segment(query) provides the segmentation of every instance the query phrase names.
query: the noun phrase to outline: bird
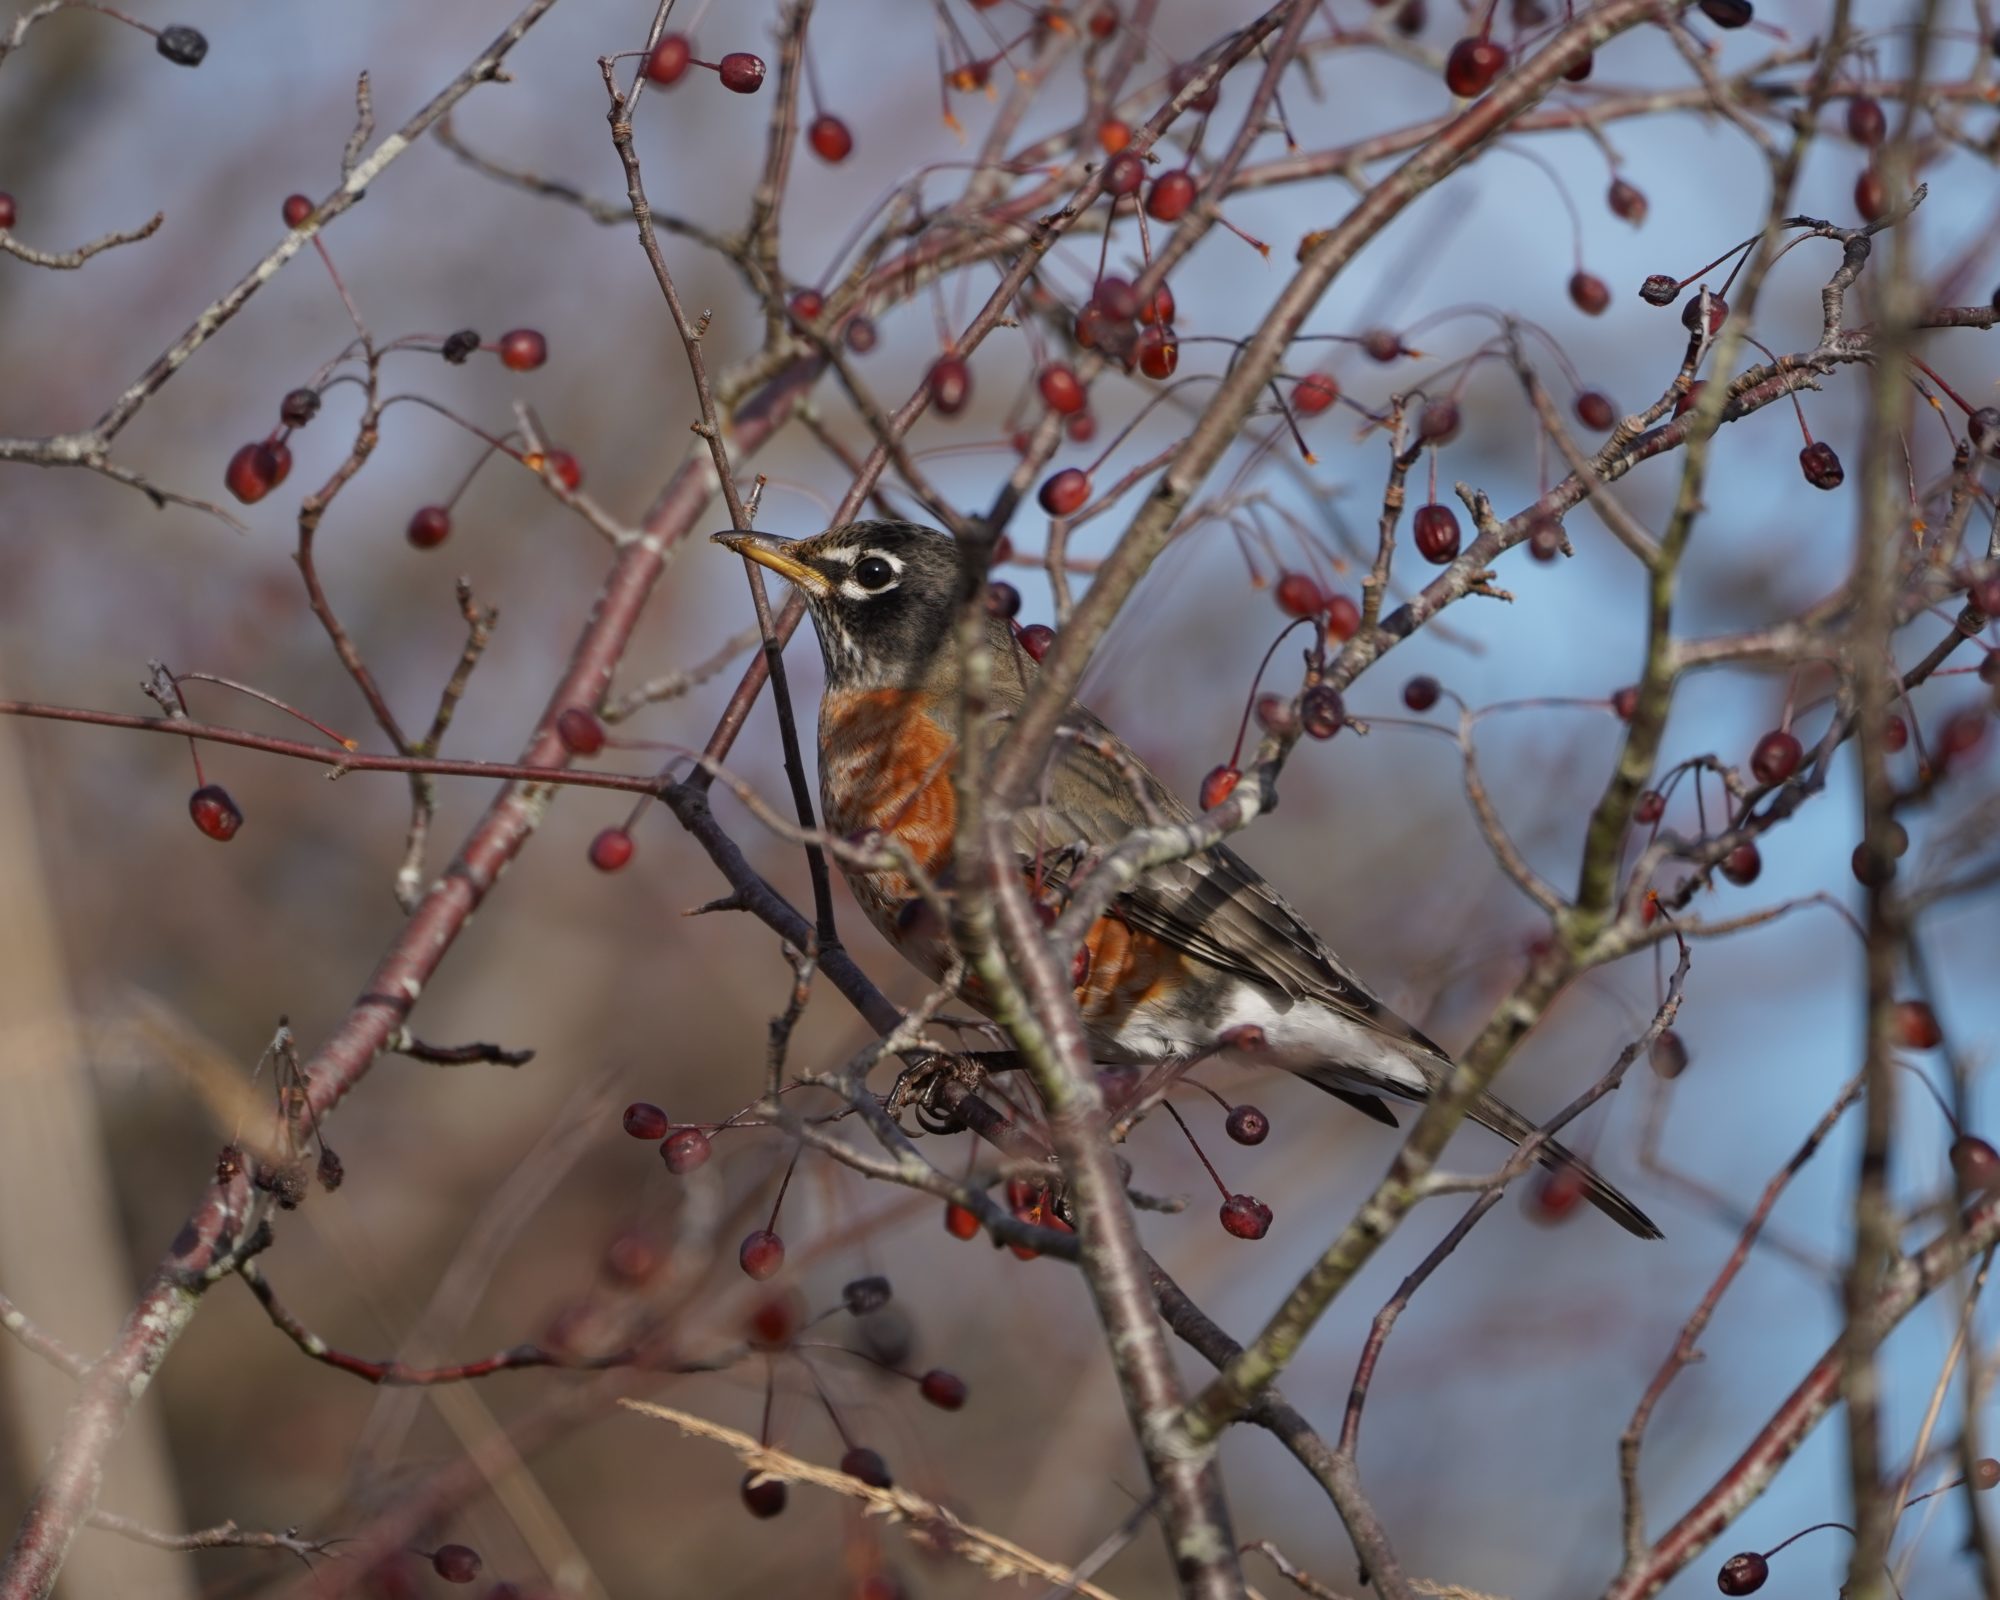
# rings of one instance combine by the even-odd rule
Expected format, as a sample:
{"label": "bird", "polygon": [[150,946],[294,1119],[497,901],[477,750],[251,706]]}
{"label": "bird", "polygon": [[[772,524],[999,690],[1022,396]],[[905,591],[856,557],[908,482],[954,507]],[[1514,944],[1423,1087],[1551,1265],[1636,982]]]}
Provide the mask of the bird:
{"label": "bird", "polygon": [[[1271,884],[1230,847],[1222,845],[1148,871],[1114,900],[1085,936],[1074,995],[1093,1056],[1099,1063],[1158,1067],[1205,1057],[1262,1034],[1255,1059],[1286,1068],[1381,1124],[1398,1125],[1387,1100],[1425,1101],[1452,1073],[1450,1055],[1382,1002]],[[953,768],[961,738],[961,654],[954,641],[963,552],[952,537],[916,523],[887,519],[850,522],[798,540],[740,531],[714,534],[714,541],[791,582],[814,622],[826,670],[817,730],[823,825],[836,836],[894,835],[934,882],[948,890],[956,813]],[[1149,820],[1134,783],[1145,785],[1153,817],[1178,822],[1194,815],[1101,720],[1072,703],[1037,800],[1012,819],[1024,869],[1045,894],[1092,849],[1113,847]],[[841,860],[842,871],[863,913],[899,954],[936,981],[951,965],[950,936],[902,868]],[[1550,1138],[1536,1156],[1632,1235],[1659,1239],[1660,1228],[1583,1158]],[[989,614],[994,726],[1023,704],[1040,670],[1007,618]],[[1472,1119],[1517,1146],[1537,1131],[1534,1121],[1483,1091],[1468,1109]],[[962,997],[980,1004],[976,981]]]}

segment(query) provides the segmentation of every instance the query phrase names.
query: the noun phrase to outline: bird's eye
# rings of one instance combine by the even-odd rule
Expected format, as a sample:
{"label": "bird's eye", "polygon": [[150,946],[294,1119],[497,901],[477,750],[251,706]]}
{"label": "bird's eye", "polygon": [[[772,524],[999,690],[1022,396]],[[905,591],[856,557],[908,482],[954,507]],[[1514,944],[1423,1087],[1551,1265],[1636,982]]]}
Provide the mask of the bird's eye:
{"label": "bird's eye", "polygon": [[879,556],[868,556],[857,563],[852,572],[853,579],[862,589],[873,592],[883,590],[892,584],[896,575],[894,567],[887,559]]}

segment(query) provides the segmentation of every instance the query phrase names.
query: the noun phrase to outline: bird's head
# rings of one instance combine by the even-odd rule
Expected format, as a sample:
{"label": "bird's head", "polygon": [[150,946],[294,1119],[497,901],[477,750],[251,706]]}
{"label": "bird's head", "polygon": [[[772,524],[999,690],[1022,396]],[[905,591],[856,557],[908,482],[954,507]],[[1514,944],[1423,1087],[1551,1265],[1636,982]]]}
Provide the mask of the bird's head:
{"label": "bird's head", "polygon": [[950,633],[961,571],[960,548],[948,536],[917,524],[887,520],[850,523],[804,539],[782,540],[758,533],[717,533],[714,541],[779,574],[798,588],[810,611],[821,644],[829,687],[864,688],[918,685],[930,674]]}

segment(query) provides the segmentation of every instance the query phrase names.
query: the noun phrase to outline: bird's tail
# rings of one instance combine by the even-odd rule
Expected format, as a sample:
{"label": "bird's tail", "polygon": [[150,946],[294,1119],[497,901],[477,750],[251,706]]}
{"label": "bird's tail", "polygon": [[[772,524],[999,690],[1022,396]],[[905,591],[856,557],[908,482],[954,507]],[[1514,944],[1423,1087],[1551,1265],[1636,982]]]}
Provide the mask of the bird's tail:
{"label": "bird's tail", "polygon": [[[1664,1233],[1628,1198],[1605,1178],[1587,1161],[1553,1138],[1543,1141],[1537,1149],[1537,1161],[1551,1171],[1573,1175],[1588,1200],[1627,1231],[1642,1239],[1660,1239]],[[1497,1098],[1482,1092],[1468,1111],[1473,1120],[1518,1147],[1537,1132],[1537,1124]],[[1353,1078],[1331,1067],[1304,1072],[1309,1081],[1377,1119],[1395,1127],[1397,1121],[1379,1096],[1359,1090]],[[1418,1067],[1428,1081],[1435,1081],[1427,1061]]]}
{"label": "bird's tail", "polygon": [[[1582,1185],[1585,1198],[1629,1232],[1643,1239],[1661,1239],[1664,1233],[1633,1202],[1607,1180],[1592,1165],[1551,1137],[1538,1146],[1537,1161],[1553,1172],[1573,1174]],[[1538,1125],[1497,1098],[1482,1092],[1469,1110],[1470,1118],[1517,1146],[1535,1134]]]}

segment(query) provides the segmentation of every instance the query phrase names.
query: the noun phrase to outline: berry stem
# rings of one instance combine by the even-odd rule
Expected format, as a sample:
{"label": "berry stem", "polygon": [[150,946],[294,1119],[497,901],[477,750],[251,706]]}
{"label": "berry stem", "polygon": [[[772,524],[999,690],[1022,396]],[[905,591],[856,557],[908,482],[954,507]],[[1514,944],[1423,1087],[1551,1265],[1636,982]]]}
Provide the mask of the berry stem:
{"label": "berry stem", "polygon": [[1231,1198],[1231,1192],[1221,1179],[1217,1171],[1177,1109],[1169,1103],[1162,1101],[1163,1107],[1180,1128],[1210,1177],[1226,1201]]}
{"label": "berry stem", "polygon": [[348,751],[359,750],[358,741],[340,734],[301,710],[270,694],[226,677],[197,671],[178,673],[174,679],[177,689],[180,684],[189,681],[206,682],[244,694],[274,707],[314,728]]}

